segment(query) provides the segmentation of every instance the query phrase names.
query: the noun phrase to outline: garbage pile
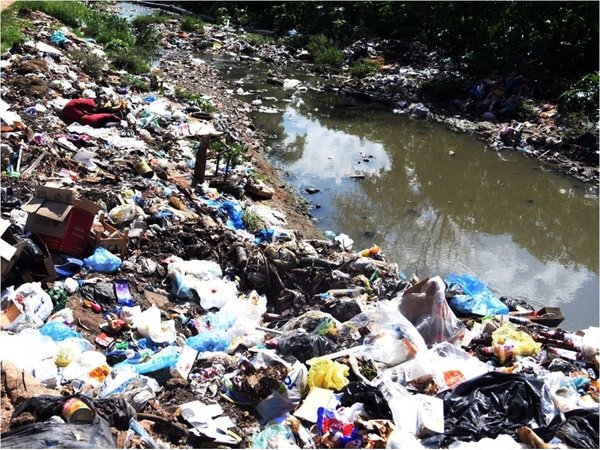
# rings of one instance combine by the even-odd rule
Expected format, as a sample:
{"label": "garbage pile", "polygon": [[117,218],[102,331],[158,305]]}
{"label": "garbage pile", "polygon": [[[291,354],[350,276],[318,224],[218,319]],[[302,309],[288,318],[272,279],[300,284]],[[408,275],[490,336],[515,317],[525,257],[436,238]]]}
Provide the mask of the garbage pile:
{"label": "garbage pile", "polygon": [[58,45],[45,17],[32,13],[39,32],[3,60],[2,109],[2,276],[0,350],[2,381],[2,445],[6,448],[188,448],[209,447],[280,448],[436,448],[472,446],[598,448],[600,329],[593,327],[573,333],[555,327],[563,319],[556,307],[536,311],[515,299],[499,298],[479,280],[467,275],[408,279],[375,246],[357,251],[344,233],[328,239],[301,238],[278,209],[267,205],[269,186],[257,182],[251,160],[235,164],[227,151],[243,133],[233,129],[229,118],[178,99],[170,79],[148,93],[131,86],[120,73],[104,69],[103,82],[95,82],[81,72],[69,55],[69,46],[100,52],[95,43],[82,40],[65,29]]}

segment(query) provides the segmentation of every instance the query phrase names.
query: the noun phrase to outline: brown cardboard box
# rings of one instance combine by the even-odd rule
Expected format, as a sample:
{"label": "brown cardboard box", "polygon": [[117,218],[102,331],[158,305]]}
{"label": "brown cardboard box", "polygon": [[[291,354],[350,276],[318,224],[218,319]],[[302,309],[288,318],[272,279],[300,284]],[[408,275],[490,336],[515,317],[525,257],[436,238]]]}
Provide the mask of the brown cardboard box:
{"label": "brown cardboard box", "polygon": [[37,234],[46,244],[50,249],[57,250],[75,256],[80,257],[84,255],[95,214],[101,209],[98,205],[86,199],[75,200],[73,190],[49,185],[36,187],[36,196],[21,208],[29,213],[25,229]]}
{"label": "brown cardboard box", "polygon": [[13,303],[15,302],[10,301],[7,308],[0,314],[0,329],[4,329],[14,322],[21,314],[21,312],[18,307]]}
{"label": "brown cardboard box", "polygon": [[128,229],[123,233],[106,222],[104,216],[101,215],[99,222],[95,222],[90,233],[90,238],[88,244],[88,250],[91,254],[97,247],[102,247],[110,251],[115,254],[119,254],[122,259],[126,257],[128,238]]}

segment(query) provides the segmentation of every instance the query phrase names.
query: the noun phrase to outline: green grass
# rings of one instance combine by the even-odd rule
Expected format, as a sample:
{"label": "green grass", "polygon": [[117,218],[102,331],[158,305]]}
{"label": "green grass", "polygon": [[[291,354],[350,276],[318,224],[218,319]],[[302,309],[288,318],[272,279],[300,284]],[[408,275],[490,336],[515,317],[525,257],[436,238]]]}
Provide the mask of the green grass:
{"label": "green grass", "polygon": [[0,48],[0,52],[3,53],[10,49],[16,44],[23,42],[24,38],[17,23],[14,22],[14,19],[6,19],[2,16],[2,26],[0,30],[0,40],[1,44]]}
{"label": "green grass", "polygon": [[204,34],[204,26],[203,22],[200,18],[192,17],[185,17],[181,22],[180,27],[182,31],[191,32],[195,32],[199,34]]}
{"label": "green grass", "polygon": [[253,33],[246,33],[244,36],[245,40],[251,45],[256,47],[267,44],[270,44],[274,42],[274,38],[270,36],[266,35],[259,34]]}
{"label": "green grass", "polygon": [[377,64],[371,61],[366,59],[361,59],[363,60],[358,61],[349,67],[348,71],[351,76],[359,78],[372,74],[377,72],[378,68]]}
{"label": "green grass", "polygon": [[164,23],[171,17],[165,14],[157,13],[152,13],[154,14],[139,16],[133,19],[131,23],[135,28],[143,28],[148,26],[152,24],[160,23]]}
{"label": "green grass", "polygon": [[[79,1],[25,1],[21,0],[16,2],[7,10],[2,13],[2,49],[9,48],[21,39],[19,28],[14,26],[10,16],[19,11],[39,10],[57,19],[72,28],[76,34],[92,38],[104,47],[116,68],[123,69],[135,74],[143,73],[149,70],[148,62],[157,55],[160,36],[147,25],[164,19],[159,15],[153,16],[149,19],[140,19],[134,27],[125,19],[115,15],[89,8]],[[89,61],[84,62],[93,73],[97,74],[97,61]]]}

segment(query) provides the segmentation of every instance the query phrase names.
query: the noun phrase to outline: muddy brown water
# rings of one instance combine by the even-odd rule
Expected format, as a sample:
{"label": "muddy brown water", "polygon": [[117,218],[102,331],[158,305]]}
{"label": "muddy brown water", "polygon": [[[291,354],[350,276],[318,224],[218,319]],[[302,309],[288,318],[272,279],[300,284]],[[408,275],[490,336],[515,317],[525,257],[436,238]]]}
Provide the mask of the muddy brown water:
{"label": "muddy brown water", "polygon": [[[421,277],[453,273],[474,275],[482,280],[497,294],[526,300],[535,307],[560,306],[566,318],[562,325],[566,329],[578,329],[599,324],[598,256],[598,198],[596,190],[568,177],[553,172],[538,161],[513,151],[495,152],[470,135],[452,132],[439,124],[413,120],[393,114],[387,107],[310,89],[303,94],[266,83],[266,65],[215,59],[216,63],[236,94],[241,89],[252,94],[239,96],[249,102],[260,99],[263,107],[279,109],[276,113],[257,112],[253,114],[257,127],[268,132],[271,160],[284,171],[288,179],[313,206],[312,212],[322,229],[347,234],[353,239],[356,251],[378,243],[389,260],[398,263],[399,269],[408,276],[414,273]],[[317,82],[301,72],[287,72],[287,76],[300,78],[309,88]],[[317,188],[319,193],[308,195],[306,188]]]}

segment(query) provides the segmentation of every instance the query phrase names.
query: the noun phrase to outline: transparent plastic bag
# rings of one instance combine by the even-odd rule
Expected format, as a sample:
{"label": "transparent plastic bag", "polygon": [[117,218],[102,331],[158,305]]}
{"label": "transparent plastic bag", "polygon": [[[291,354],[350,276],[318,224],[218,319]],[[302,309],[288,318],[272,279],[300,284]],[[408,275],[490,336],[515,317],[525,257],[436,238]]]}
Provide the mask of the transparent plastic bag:
{"label": "transparent plastic bag", "polygon": [[449,307],[445,297],[446,286],[439,276],[429,279],[425,279],[405,291],[399,301],[399,310],[418,330],[428,346],[438,343],[458,338],[465,329],[464,326]]}

